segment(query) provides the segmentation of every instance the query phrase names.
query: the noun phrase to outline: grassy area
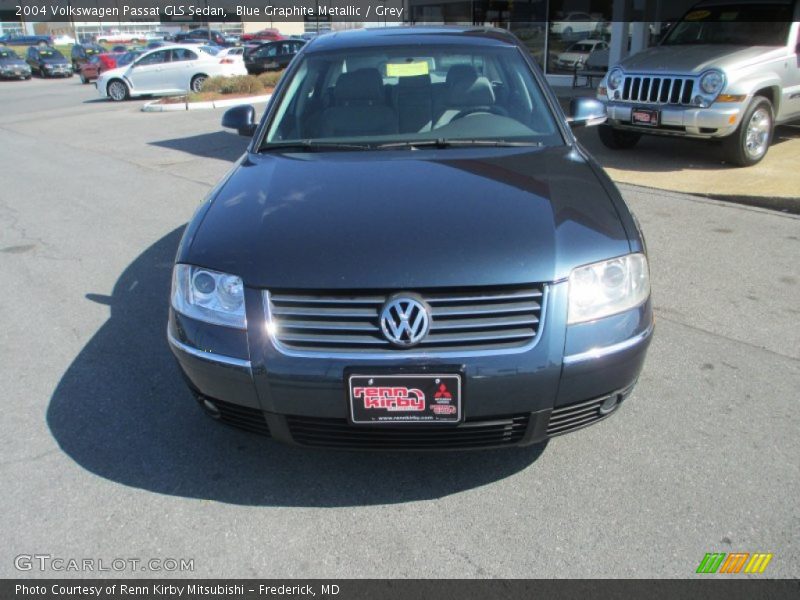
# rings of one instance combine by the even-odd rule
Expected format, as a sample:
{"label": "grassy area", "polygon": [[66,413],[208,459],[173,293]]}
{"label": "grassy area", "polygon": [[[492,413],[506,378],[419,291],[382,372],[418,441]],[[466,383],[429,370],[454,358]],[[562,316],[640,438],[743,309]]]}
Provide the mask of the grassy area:
{"label": "grassy area", "polygon": [[164,98],[158,102],[165,104],[192,102],[199,102],[226,99],[245,98],[267,94],[271,94],[283,74],[283,71],[263,73],[257,76],[250,75],[229,77],[213,77],[206,80],[200,92],[193,92],[188,95]]}

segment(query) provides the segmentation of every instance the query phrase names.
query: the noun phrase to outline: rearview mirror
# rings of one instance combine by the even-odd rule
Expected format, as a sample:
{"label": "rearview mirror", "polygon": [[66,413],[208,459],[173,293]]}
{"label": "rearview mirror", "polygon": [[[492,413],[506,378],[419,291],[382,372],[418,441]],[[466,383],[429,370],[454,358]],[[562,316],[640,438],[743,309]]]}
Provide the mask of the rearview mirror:
{"label": "rearview mirror", "polygon": [[243,136],[250,137],[255,133],[257,126],[255,122],[255,108],[251,105],[240,105],[229,109],[223,114],[222,123],[223,127],[237,130],[238,134]]}
{"label": "rearview mirror", "polygon": [[570,115],[568,121],[572,127],[587,126],[595,126],[603,123],[607,120],[606,107],[602,102],[593,98],[584,97],[573,98],[570,102]]}

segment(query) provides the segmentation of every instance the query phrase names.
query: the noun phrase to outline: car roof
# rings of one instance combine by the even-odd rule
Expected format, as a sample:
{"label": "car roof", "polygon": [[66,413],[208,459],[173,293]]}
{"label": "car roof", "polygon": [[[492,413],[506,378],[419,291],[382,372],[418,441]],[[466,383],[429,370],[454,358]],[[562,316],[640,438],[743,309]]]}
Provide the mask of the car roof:
{"label": "car roof", "polygon": [[341,49],[398,45],[421,44],[427,45],[454,44],[501,46],[514,46],[518,44],[517,39],[507,30],[491,27],[455,25],[451,26],[406,26],[358,29],[333,32],[320,35],[314,38],[306,44],[309,52],[329,51]]}

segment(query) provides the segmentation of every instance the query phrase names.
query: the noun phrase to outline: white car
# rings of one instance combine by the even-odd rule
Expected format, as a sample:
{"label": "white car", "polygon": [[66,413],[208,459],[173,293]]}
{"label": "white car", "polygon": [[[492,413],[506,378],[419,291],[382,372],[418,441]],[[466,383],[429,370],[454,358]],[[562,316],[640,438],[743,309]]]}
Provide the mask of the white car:
{"label": "white car", "polygon": [[68,35],[63,34],[58,36],[53,39],[53,45],[68,45],[75,44],[75,39]]}
{"label": "white car", "polygon": [[566,40],[580,38],[603,30],[604,24],[596,16],[581,12],[570,12],[560,21],[553,21],[550,25],[550,32]]}
{"label": "white car", "polygon": [[227,59],[234,62],[240,63],[244,65],[243,55],[245,48],[240,46],[241,47],[234,47],[226,48],[220,51],[216,56],[217,58],[222,59]]}
{"label": "white car", "polygon": [[222,59],[206,52],[197,46],[175,45],[162,47],[146,52],[129,65],[103,72],[96,82],[98,93],[103,97],[108,97],[115,101],[121,101],[133,96],[150,95],[167,95],[184,94],[190,91],[199,92],[203,83],[208,77],[246,75],[247,71],[243,63]]}
{"label": "white car", "polygon": [[565,51],[558,55],[557,62],[558,67],[567,69],[580,68],[586,63],[590,55],[594,52],[600,52],[609,48],[608,43],[602,40],[586,39],[575,43],[568,47]]}

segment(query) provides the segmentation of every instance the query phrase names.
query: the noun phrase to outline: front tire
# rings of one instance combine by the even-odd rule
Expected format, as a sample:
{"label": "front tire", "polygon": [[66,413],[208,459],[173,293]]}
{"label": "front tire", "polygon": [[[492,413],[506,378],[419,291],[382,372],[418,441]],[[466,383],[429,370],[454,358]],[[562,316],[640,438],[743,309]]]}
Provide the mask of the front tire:
{"label": "front tire", "polygon": [[112,101],[119,102],[125,100],[129,97],[129,90],[126,84],[120,80],[116,79],[108,83],[107,92]]}
{"label": "front tire", "polygon": [[191,91],[196,93],[200,92],[204,83],[208,77],[203,74],[199,74],[192,77],[190,85]]}
{"label": "front tire", "polygon": [[772,140],[774,128],[774,112],[772,104],[765,96],[755,96],[745,112],[738,128],[734,133],[723,139],[723,150],[725,161],[740,167],[745,167],[754,165],[761,161],[766,155]]}
{"label": "front tire", "polygon": [[634,132],[625,131],[616,129],[609,125],[599,125],[598,132],[601,142],[607,147],[614,150],[625,150],[634,148],[641,138],[641,134]]}

